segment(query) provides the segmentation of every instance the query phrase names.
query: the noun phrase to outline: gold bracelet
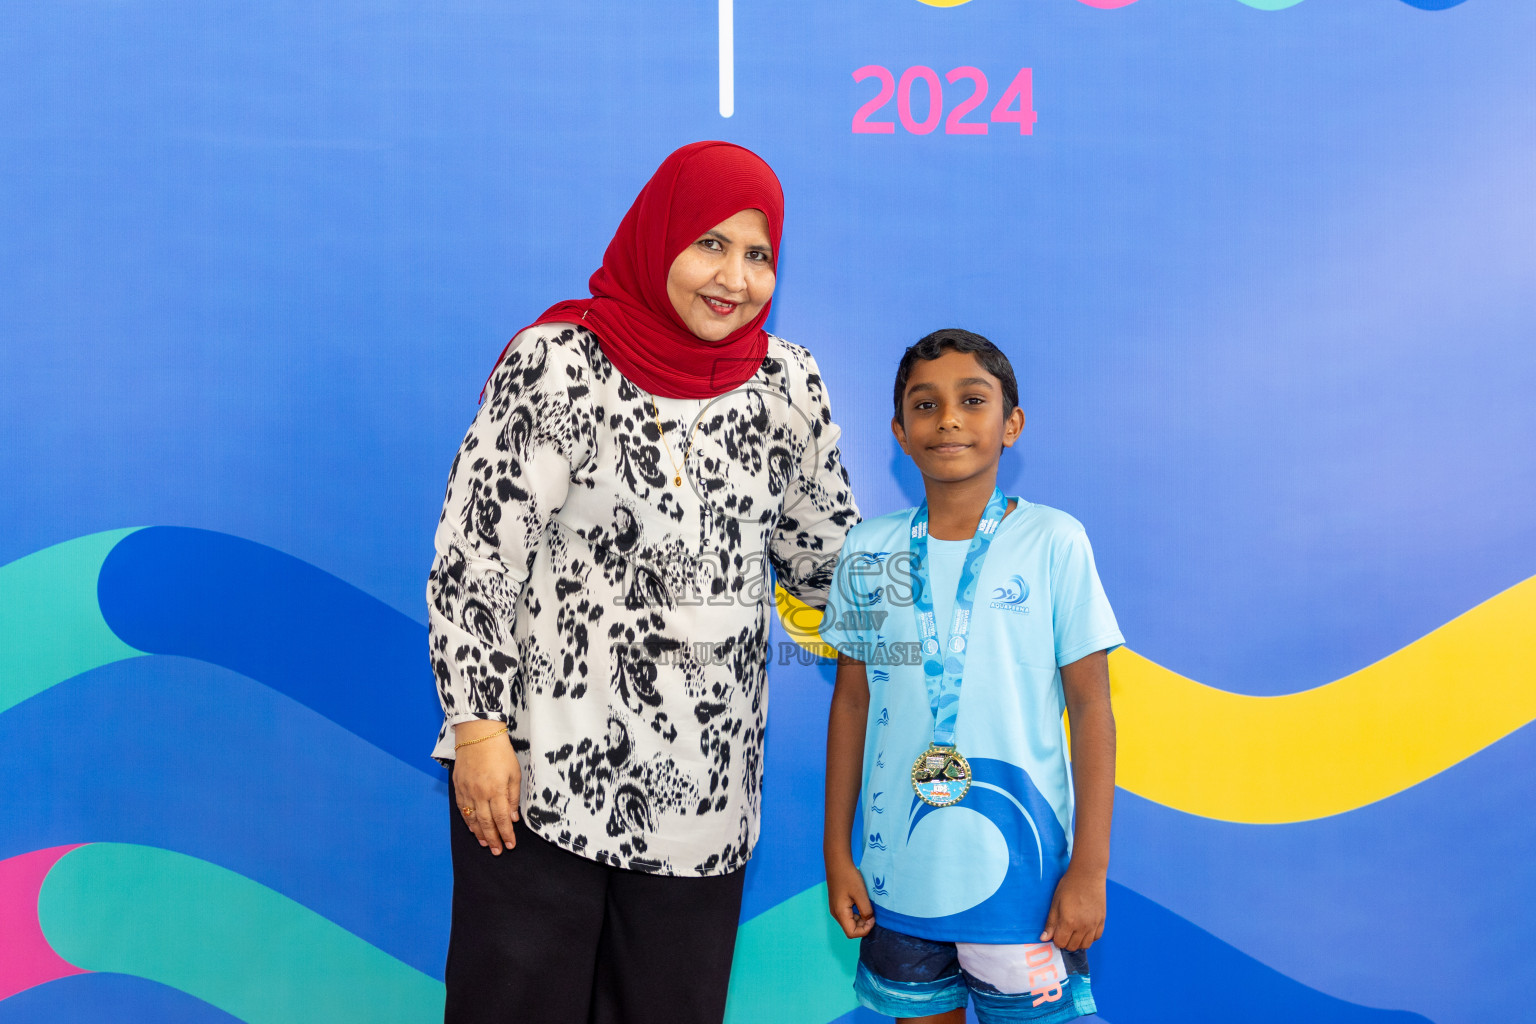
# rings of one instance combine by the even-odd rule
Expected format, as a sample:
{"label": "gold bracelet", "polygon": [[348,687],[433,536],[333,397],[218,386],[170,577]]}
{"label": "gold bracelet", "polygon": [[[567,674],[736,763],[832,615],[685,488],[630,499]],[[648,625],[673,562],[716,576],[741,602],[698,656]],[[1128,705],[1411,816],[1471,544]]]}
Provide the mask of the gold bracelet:
{"label": "gold bracelet", "polygon": [[472,740],[455,743],[455,751],[463,747],[480,743],[504,734],[508,733],[508,728],[504,725],[500,730],[479,738]]}

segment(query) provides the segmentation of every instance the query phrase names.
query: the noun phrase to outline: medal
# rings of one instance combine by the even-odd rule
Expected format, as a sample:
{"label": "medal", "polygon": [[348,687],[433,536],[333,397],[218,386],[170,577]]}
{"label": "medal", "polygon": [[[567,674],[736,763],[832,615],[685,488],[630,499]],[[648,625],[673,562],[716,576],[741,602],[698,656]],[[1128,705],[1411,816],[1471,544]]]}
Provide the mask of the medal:
{"label": "medal", "polygon": [[971,768],[966,758],[959,753],[954,742],[972,609],[981,569],[992,539],[1007,511],[1007,498],[995,487],[969,546],[959,582],[947,643],[941,646],[937,630],[927,561],[928,510],[926,501],[917,511],[911,525],[911,548],[917,585],[913,603],[922,642],[924,677],[934,721],[933,741],[926,751],[915,760],[911,775],[913,787],[919,798],[931,806],[944,807],[959,803],[971,787]]}
{"label": "medal", "polygon": [[911,776],[914,788],[920,799],[932,806],[945,807],[958,803],[966,794],[971,784],[971,770],[968,762],[954,747],[932,744],[914,763]]}

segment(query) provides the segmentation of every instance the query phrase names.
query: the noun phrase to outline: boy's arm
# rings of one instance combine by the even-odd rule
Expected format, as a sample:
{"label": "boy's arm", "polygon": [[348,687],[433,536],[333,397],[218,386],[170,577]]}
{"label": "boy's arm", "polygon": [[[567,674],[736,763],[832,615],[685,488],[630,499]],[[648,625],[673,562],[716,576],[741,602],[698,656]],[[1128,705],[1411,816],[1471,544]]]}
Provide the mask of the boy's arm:
{"label": "boy's arm", "polygon": [[1061,949],[1086,949],[1103,934],[1106,909],[1106,888],[1111,820],[1114,792],[1116,742],[1106,652],[1098,651],[1061,668],[1062,684],[1069,717],[1073,783],[1076,796],[1073,855],[1056,891],[1040,941],[1054,941]]}
{"label": "boy's arm", "polygon": [[869,695],[865,664],[840,654],[828,725],[824,838],[824,850],[830,911],[849,939],[867,935],[874,925],[873,912],[861,874],[855,865],[851,847],[851,834],[862,781],[862,770]]}

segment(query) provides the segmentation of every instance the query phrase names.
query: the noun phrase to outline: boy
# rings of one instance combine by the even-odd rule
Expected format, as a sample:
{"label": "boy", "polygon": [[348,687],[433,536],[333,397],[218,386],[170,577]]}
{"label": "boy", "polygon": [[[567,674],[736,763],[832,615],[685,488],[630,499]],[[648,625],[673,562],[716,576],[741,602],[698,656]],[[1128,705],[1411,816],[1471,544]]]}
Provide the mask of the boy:
{"label": "boy", "polygon": [[[1082,526],[1061,511],[1004,496],[995,486],[1001,452],[1016,441],[1024,425],[1011,365],[990,340],[952,328],[930,334],[905,352],[896,375],[893,432],[924,477],[924,506],[864,522],[851,532],[839,563],[821,637],[841,653],[829,724],[824,850],[831,911],[849,938],[862,938],[855,990],[862,1005],[900,1019],[963,1024],[968,996],[981,1022],[1060,1022],[1094,1012],[1085,950],[1102,934],[1114,779],[1114,733],[1106,655],[1123,640],[1104,594]],[[863,811],[862,864],[855,867],[849,836],[860,799]],[[1062,722],[1064,706],[1071,722],[1070,766]]]}

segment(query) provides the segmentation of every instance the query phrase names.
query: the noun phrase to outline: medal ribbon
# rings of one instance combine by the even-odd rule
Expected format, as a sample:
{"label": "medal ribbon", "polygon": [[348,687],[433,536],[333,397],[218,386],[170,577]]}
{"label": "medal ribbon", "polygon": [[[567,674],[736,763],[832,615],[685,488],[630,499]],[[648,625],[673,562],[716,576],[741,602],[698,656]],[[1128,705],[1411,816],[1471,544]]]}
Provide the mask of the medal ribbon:
{"label": "medal ribbon", "polygon": [[995,488],[969,546],[960,577],[947,643],[940,649],[928,565],[928,504],[924,502],[912,519],[910,547],[917,586],[914,596],[914,604],[922,646],[924,678],[935,723],[933,743],[953,747],[966,654],[971,614],[980,573],[991,542],[1007,511],[1007,500],[1000,488]]}

